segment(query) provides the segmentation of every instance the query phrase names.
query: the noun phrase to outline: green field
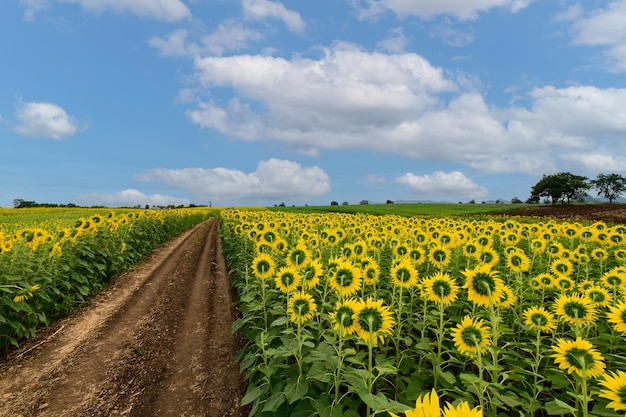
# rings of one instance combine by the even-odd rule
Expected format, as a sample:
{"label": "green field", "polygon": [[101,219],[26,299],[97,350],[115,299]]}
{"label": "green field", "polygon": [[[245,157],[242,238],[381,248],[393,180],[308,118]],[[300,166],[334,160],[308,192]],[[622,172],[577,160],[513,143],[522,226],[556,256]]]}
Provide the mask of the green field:
{"label": "green field", "polygon": [[373,204],[313,206],[279,207],[273,207],[269,210],[293,213],[330,213],[334,212],[343,213],[360,213],[376,215],[424,216],[429,217],[435,217],[489,215],[496,214],[508,211],[520,210],[527,206],[523,204],[465,204],[443,203],[413,203],[411,204]]}

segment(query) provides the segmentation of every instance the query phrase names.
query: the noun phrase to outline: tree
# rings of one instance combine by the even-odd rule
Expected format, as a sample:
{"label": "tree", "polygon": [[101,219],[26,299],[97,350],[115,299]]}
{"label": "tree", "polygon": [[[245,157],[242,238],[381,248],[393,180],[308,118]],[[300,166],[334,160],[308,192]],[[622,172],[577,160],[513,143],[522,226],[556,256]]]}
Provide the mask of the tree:
{"label": "tree", "polygon": [[590,180],[591,184],[597,191],[597,195],[608,199],[610,204],[611,203],[626,191],[626,177],[615,173],[607,174],[600,173],[595,180]]}
{"label": "tree", "polygon": [[336,201],[331,201],[330,205],[333,206],[339,205],[338,204],[338,202]]}
{"label": "tree", "polygon": [[540,181],[532,187],[529,201],[539,201],[540,197],[550,197],[552,205],[561,200],[568,203],[572,200],[586,195],[586,192],[590,187],[586,177],[572,174],[568,172],[563,172],[552,175],[544,175]]}

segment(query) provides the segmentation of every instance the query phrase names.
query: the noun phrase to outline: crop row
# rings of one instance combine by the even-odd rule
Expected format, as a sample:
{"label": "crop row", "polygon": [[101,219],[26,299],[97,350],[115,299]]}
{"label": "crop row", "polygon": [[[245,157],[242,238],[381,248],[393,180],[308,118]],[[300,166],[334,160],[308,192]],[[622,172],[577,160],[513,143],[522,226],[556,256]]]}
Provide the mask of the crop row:
{"label": "crop row", "polygon": [[250,415],[312,415],[350,417],[380,414],[431,415],[440,408],[429,400],[448,401],[447,415],[478,415],[506,416],[587,415],[615,416],[626,408],[626,359],[622,350],[626,328],[626,227],[605,224],[489,218],[481,219],[430,218],[334,214],[306,215],[257,211],[229,210],[222,213],[223,244],[238,294],[241,317],[232,327],[249,341],[238,357],[250,385],[242,403],[250,408]]}
{"label": "crop row", "polygon": [[118,214],[110,210],[100,211],[45,209],[14,209],[0,212],[1,223],[0,230],[0,349],[10,344],[17,346],[20,341],[33,336],[39,327],[67,314],[78,306],[83,305],[88,297],[101,289],[105,284],[139,260],[155,247],[208,217],[212,212],[199,209],[157,210],[125,210]]}

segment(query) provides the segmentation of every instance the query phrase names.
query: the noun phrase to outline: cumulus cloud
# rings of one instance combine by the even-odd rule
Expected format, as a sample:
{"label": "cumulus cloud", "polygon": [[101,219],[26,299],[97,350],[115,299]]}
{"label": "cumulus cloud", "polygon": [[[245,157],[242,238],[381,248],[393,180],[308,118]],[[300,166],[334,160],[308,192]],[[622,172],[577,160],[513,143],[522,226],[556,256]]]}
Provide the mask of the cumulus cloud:
{"label": "cumulus cloud", "polygon": [[194,57],[207,54],[220,56],[227,52],[233,51],[237,51],[248,48],[251,42],[259,41],[263,39],[263,34],[259,31],[245,26],[240,22],[231,19],[220,23],[216,29],[210,33],[195,37],[198,39],[193,39],[189,32],[184,29],[178,29],[163,37],[154,36],[149,40],[149,44],[159,51],[162,56],[190,56]]}
{"label": "cumulus cloud", "polygon": [[379,42],[378,43],[378,47],[393,53],[399,53],[404,52],[410,40],[404,35],[404,31],[402,27],[397,27],[390,30],[387,38]]}
{"label": "cumulus cloud", "polygon": [[427,198],[442,198],[450,201],[454,201],[468,199],[484,199],[488,194],[487,188],[477,185],[473,180],[466,177],[462,172],[456,171],[446,173],[442,171],[437,171],[433,173],[421,176],[418,176],[411,173],[407,173],[400,177],[396,178],[397,183],[407,186],[412,193]]}
{"label": "cumulus cloud", "polygon": [[464,0],[422,0],[418,1],[410,0],[352,0],[357,13],[360,18],[372,18],[388,10],[401,17],[408,16],[415,16],[426,19],[430,19],[438,15],[451,15],[455,17],[459,20],[465,20],[476,19],[481,12],[485,12],[491,9],[499,7],[504,8],[514,13],[528,6],[533,0],[476,0],[472,1]]}
{"label": "cumulus cloud", "polygon": [[160,182],[166,185],[187,190],[202,203],[226,203],[239,202],[248,203],[256,201],[289,201],[304,200],[322,195],[330,191],[330,181],[328,175],[319,167],[303,167],[298,163],[286,160],[272,159],[259,162],[255,172],[245,173],[239,170],[220,167],[214,168],[152,169],[136,175],[135,180],[149,182]]}
{"label": "cumulus cloud", "polygon": [[306,26],[299,13],[288,9],[280,2],[276,2],[267,0],[243,0],[242,3],[243,13],[245,18],[251,20],[264,20],[270,18],[278,19],[286,25],[290,31],[298,33],[305,31]]}
{"label": "cumulus cloud", "polygon": [[[49,0],[61,3],[70,3],[80,5],[84,10],[95,13],[101,13],[105,11],[111,11],[123,13],[130,13],[142,17],[146,17],[170,22],[183,20],[191,18],[191,13],[182,0],[98,0]],[[20,2],[25,8],[25,19],[29,20],[33,20],[36,12],[44,8],[50,2],[46,0],[20,0]]]}
{"label": "cumulus cloud", "polygon": [[[605,8],[594,10],[584,17],[580,17],[574,21],[572,28],[574,32],[573,44],[578,45],[595,46],[603,48],[607,57],[609,69],[620,72],[626,71],[626,25],[623,24],[626,19],[626,0],[617,0],[609,3]],[[572,18],[579,17],[574,14]]]}
{"label": "cumulus cloud", "polygon": [[550,171],[564,162],[567,153],[590,153],[600,140],[618,155],[626,154],[626,145],[619,139],[626,135],[626,89],[585,86],[558,87],[549,85],[531,90],[511,107],[499,107],[489,104],[475,88],[469,88],[463,74],[452,74],[432,65],[425,58],[413,53],[387,53],[366,51],[352,44],[336,43],[321,51],[319,58],[297,56],[290,59],[257,55],[242,55],[196,58],[195,63],[197,86],[209,92],[215,88],[232,93],[231,97],[201,101],[187,110],[188,119],[203,128],[216,130],[230,137],[250,141],[271,140],[281,142],[289,149],[315,155],[324,149],[365,149],[381,154],[399,154],[420,160],[439,161],[460,161],[476,171],[487,173],[533,173]]}
{"label": "cumulus cloud", "polygon": [[127,189],[120,192],[111,194],[101,193],[90,193],[79,196],[77,200],[86,205],[100,205],[108,207],[133,207],[138,205],[142,207],[146,205],[153,206],[165,206],[172,205],[176,206],[183,205],[190,205],[192,201],[165,195],[157,194],[147,195],[135,189]]}
{"label": "cumulus cloud", "polygon": [[73,117],[69,116],[63,108],[56,104],[47,102],[26,102],[19,105],[15,115],[15,124],[13,128],[15,132],[22,136],[42,138],[59,139],[76,134],[79,130],[86,126],[78,121]]}

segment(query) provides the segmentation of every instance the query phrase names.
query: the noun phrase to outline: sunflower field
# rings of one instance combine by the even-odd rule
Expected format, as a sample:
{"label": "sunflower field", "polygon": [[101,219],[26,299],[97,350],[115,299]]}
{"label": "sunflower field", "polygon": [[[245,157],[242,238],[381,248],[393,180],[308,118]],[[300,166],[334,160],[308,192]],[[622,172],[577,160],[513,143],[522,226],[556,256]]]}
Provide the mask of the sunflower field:
{"label": "sunflower field", "polygon": [[250,415],[310,416],[313,412],[320,416],[537,416],[560,415],[583,416],[619,416],[626,411],[626,356],[623,348],[626,329],[626,226],[616,225],[491,217],[475,218],[430,218],[349,214],[298,214],[264,211],[226,210],[221,213],[223,246],[237,291],[240,316],[233,326],[247,341],[238,358],[249,385],[241,404],[250,407]]}
{"label": "sunflower field", "polygon": [[0,349],[9,345],[17,346],[20,341],[34,336],[38,327],[65,315],[85,302],[87,296],[95,293],[114,277],[139,260],[155,247],[215,213],[206,209],[142,210],[120,210],[116,212],[109,210],[41,208],[24,209],[0,209]]}

